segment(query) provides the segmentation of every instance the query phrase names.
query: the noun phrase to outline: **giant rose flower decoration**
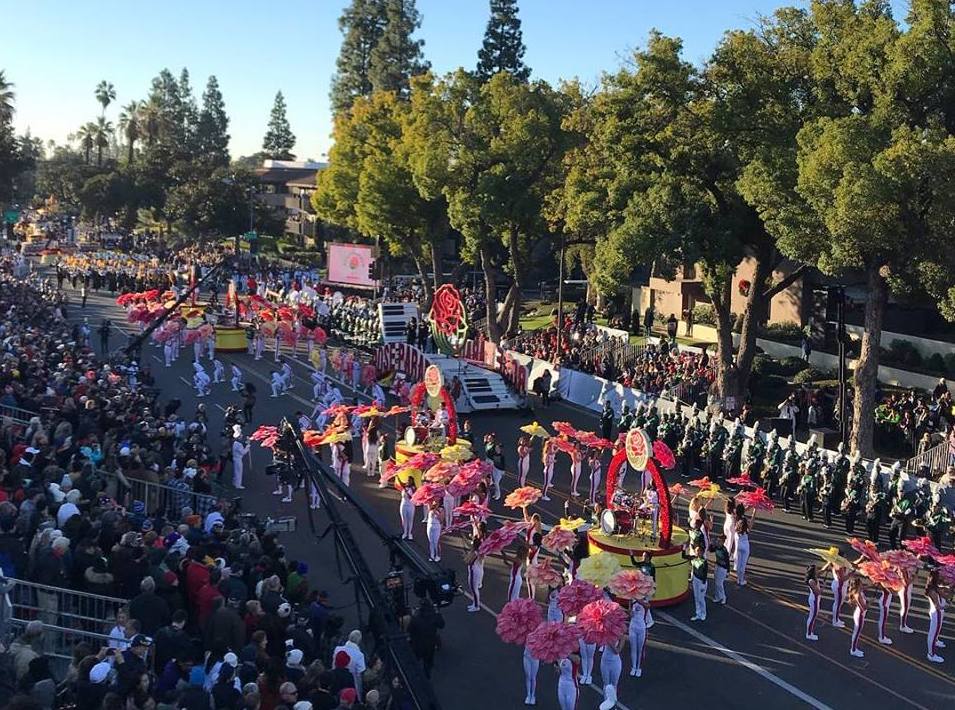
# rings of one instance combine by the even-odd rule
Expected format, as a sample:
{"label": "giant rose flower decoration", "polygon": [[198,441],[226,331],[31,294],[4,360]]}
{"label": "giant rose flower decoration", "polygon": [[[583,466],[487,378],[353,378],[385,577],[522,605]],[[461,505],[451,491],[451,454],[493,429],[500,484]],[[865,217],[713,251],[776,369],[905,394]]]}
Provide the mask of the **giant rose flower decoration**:
{"label": "giant rose flower decoration", "polygon": [[656,585],[653,577],[635,569],[625,569],[616,573],[610,580],[608,585],[612,594],[618,598],[630,600],[640,599],[642,600],[652,598],[655,592]]}
{"label": "giant rose flower decoration", "polygon": [[520,508],[525,509],[540,500],[542,494],[541,490],[531,486],[524,486],[516,489],[507,495],[504,502],[506,507],[514,509]]}
{"label": "giant rose flower decoration", "polygon": [[566,616],[576,616],[587,605],[602,598],[602,591],[588,581],[577,578],[560,589],[557,595],[557,604]]}
{"label": "giant rose flower decoration", "polygon": [[577,617],[576,624],[580,630],[583,638],[586,642],[601,645],[614,643],[626,633],[628,622],[627,612],[617,603],[603,598],[585,605]]}
{"label": "giant rose flower decoration", "polygon": [[540,606],[532,599],[516,599],[505,604],[498,615],[496,627],[496,632],[504,642],[522,645],[526,642],[528,634],[535,630],[542,622],[542,614]]}
{"label": "giant rose flower decoration", "polygon": [[529,583],[549,587],[559,587],[563,581],[561,573],[551,567],[551,560],[545,559],[536,564],[528,567],[526,575]]}
{"label": "giant rose flower decoration", "polygon": [[598,587],[605,587],[613,575],[620,570],[620,564],[614,556],[603,551],[599,551],[582,560],[578,568],[577,577],[590,582]]}
{"label": "giant rose flower decoration", "polygon": [[411,498],[411,502],[417,505],[430,505],[434,502],[442,500],[445,492],[445,486],[433,483],[424,483],[422,486],[416,489]]}
{"label": "giant rose flower decoration", "polygon": [[542,541],[543,546],[548,550],[555,553],[571,549],[576,543],[576,535],[573,531],[563,529],[558,526],[553,529],[543,536]]}
{"label": "giant rose flower decoration", "polygon": [[525,644],[532,657],[546,663],[551,663],[559,661],[578,649],[579,630],[573,626],[562,622],[543,622],[527,635]]}
{"label": "giant rose flower decoration", "polygon": [[450,284],[443,284],[435,291],[429,316],[435,343],[441,351],[449,354],[454,350],[451,346],[451,337],[463,339],[467,331],[466,310],[460,295],[456,288]]}

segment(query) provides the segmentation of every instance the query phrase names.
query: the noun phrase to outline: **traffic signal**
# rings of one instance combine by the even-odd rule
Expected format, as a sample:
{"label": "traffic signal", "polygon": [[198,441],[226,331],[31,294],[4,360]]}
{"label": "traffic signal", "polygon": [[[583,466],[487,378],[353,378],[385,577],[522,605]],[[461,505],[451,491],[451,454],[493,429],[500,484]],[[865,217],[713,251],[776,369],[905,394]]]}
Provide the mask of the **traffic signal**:
{"label": "traffic signal", "polygon": [[376,281],[376,260],[371,260],[368,265],[368,281]]}

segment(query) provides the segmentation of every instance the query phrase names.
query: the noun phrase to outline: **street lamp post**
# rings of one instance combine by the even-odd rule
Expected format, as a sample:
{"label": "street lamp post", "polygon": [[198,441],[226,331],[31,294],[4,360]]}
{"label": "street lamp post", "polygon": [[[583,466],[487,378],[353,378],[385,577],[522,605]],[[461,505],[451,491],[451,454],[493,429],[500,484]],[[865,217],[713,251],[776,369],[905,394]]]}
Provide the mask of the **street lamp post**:
{"label": "street lamp post", "polygon": [[562,232],[561,236],[559,256],[559,270],[558,293],[557,326],[557,357],[561,357],[563,336],[562,330],[563,314],[563,296],[564,274],[565,248],[565,236]]}

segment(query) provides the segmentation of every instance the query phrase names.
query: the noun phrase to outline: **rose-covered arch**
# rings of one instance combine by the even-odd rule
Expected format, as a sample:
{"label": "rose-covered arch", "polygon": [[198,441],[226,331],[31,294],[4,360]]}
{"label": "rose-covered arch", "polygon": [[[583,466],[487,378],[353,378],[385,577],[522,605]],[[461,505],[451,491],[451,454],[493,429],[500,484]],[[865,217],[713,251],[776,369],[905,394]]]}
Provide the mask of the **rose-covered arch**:
{"label": "rose-covered arch", "polygon": [[[651,474],[652,480],[658,496],[659,504],[659,529],[660,535],[659,546],[664,549],[670,546],[672,535],[672,505],[668,488],[660,471],[653,458],[647,458],[646,468]],[[605,503],[608,508],[613,508],[612,499],[618,477],[621,468],[628,459],[626,448],[622,448],[614,454],[608,469],[606,484],[606,499]]]}
{"label": "rose-covered arch", "polygon": [[[449,419],[447,438],[450,444],[456,443],[457,432],[457,422],[456,411],[453,399],[445,387],[440,386],[439,396],[447,408]],[[427,392],[426,386],[424,382],[418,382],[412,389],[410,395],[410,403],[413,409],[419,409],[424,403]]]}

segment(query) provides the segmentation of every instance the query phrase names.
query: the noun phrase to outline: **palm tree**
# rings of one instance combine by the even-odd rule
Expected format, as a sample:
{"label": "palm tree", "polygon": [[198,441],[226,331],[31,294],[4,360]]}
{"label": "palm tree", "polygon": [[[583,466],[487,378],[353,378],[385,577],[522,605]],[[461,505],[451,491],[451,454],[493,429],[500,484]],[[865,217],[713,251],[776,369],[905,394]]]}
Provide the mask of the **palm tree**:
{"label": "palm tree", "polygon": [[11,119],[14,112],[14,104],[15,94],[12,88],[15,84],[7,81],[3,70],[0,70],[0,123],[5,123]]}
{"label": "palm tree", "polygon": [[80,127],[77,133],[77,136],[83,149],[86,163],[90,163],[90,155],[95,143],[97,131],[97,125],[91,122],[87,122]]}
{"label": "palm tree", "polygon": [[132,101],[122,109],[119,118],[119,128],[127,140],[128,148],[127,164],[132,165],[134,157],[134,146],[136,141],[140,139],[141,135],[141,116],[142,106],[139,101]]}
{"label": "palm tree", "polygon": [[97,101],[101,104],[103,108],[101,116],[105,118],[105,111],[108,106],[116,97],[116,93],[113,84],[103,80],[97,86],[95,90],[95,96]]}
{"label": "palm tree", "polygon": [[158,138],[161,131],[162,121],[162,108],[156,99],[152,99],[143,103],[140,109],[139,114],[140,133],[145,138],[147,145],[152,145]]}
{"label": "palm tree", "polygon": [[97,150],[97,166],[101,166],[102,162],[102,156],[103,150],[109,146],[109,139],[113,131],[113,124],[101,116],[94,125],[94,139]]}

